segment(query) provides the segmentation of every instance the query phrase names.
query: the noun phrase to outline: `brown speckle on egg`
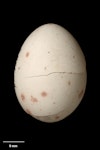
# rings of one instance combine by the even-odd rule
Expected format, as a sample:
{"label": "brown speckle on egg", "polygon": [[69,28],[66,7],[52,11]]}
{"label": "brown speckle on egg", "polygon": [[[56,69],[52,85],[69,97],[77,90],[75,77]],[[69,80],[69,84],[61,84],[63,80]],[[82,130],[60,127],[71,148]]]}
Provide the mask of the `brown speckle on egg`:
{"label": "brown speckle on egg", "polygon": [[78,96],[78,98],[81,98],[83,94],[84,91],[82,89]]}
{"label": "brown speckle on egg", "polygon": [[27,114],[31,115],[32,114],[30,110],[28,109],[25,110]]}
{"label": "brown speckle on egg", "polygon": [[41,94],[42,97],[46,97],[47,95],[47,94],[44,90]]}
{"label": "brown speckle on egg", "polygon": [[38,100],[32,96],[31,97],[31,101],[34,102],[38,102]]}
{"label": "brown speckle on egg", "polygon": [[71,81],[68,81],[68,85],[71,85]]}
{"label": "brown speckle on egg", "polygon": [[18,67],[18,70],[20,70],[20,67]]}
{"label": "brown speckle on egg", "polygon": [[27,52],[26,55],[27,58],[29,56],[29,52]]}
{"label": "brown speckle on egg", "polygon": [[75,58],[75,56],[72,57]]}
{"label": "brown speckle on egg", "polygon": [[21,97],[22,101],[25,101],[25,95],[23,94],[21,94]]}
{"label": "brown speckle on egg", "polygon": [[44,70],[47,70],[47,67],[44,67]]}
{"label": "brown speckle on egg", "polygon": [[69,74],[72,74],[72,72],[69,72]]}
{"label": "brown speckle on egg", "polygon": [[54,101],[53,104],[56,104]]}
{"label": "brown speckle on egg", "polygon": [[57,116],[56,115],[55,119],[59,119],[61,117]]}

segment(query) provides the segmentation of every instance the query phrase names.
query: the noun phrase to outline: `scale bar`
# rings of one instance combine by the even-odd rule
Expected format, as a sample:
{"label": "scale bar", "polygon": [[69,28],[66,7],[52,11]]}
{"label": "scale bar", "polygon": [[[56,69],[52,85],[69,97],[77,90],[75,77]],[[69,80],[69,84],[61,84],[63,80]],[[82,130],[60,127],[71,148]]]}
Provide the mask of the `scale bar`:
{"label": "scale bar", "polygon": [[3,141],[3,143],[25,143],[25,141]]}

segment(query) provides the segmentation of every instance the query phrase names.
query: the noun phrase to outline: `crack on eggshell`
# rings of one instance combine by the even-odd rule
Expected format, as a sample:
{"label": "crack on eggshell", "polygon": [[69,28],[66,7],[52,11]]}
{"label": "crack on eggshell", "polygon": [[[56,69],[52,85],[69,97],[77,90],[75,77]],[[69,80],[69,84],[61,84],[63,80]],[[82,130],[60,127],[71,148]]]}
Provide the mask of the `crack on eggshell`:
{"label": "crack on eggshell", "polygon": [[85,72],[77,73],[73,72],[75,73],[72,72],[50,72],[52,73],[38,75],[29,76],[25,77],[27,78],[40,77],[41,77],[45,76],[43,77],[48,76],[54,74],[83,74]]}
{"label": "crack on eggshell", "polygon": [[[45,116],[41,116],[35,115],[33,116],[40,117],[48,117],[46,116],[50,117],[54,116],[54,118],[58,116],[60,117],[62,113],[63,115],[63,113],[65,110],[64,108],[64,110],[57,112],[59,113],[53,114],[49,114]],[[49,113],[51,113],[50,111]]]}

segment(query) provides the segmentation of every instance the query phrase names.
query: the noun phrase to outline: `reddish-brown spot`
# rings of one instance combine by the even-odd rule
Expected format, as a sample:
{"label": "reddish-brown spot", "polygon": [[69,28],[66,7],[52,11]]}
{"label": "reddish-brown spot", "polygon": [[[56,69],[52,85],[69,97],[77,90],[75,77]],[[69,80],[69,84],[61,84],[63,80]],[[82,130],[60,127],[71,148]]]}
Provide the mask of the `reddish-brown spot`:
{"label": "reddish-brown spot", "polygon": [[44,91],[40,94],[44,97],[48,96],[46,95],[48,94]]}
{"label": "reddish-brown spot", "polygon": [[71,83],[72,82],[68,81],[68,85],[71,85]]}
{"label": "reddish-brown spot", "polygon": [[69,74],[72,74],[72,72],[69,72]]}
{"label": "reddish-brown spot", "polygon": [[22,101],[25,101],[25,97],[24,94],[21,94],[21,97]]}
{"label": "reddish-brown spot", "polygon": [[30,115],[32,114],[30,110],[28,109],[26,109],[26,113]]}
{"label": "reddish-brown spot", "polygon": [[26,55],[27,58],[29,56],[29,52],[27,52]]}
{"label": "reddish-brown spot", "polygon": [[53,104],[56,104],[54,101]]}
{"label": "reddish-brown spot", "polygon": [[20,70],[20,67],[18,67],[18,70]]}
{"label": "reddish-brown spot", "polygon": [[78,96],[78,98],[81,98],[83,94],[84,91],[82,89]]}
{"label": "reddish-brown spot", "polygon": [[59,119],[61,117],[57,116],[56,115],[55,119]]}
{"label": "reddish-brown spot", "polygon": [[75,58],[75,56],[72,57]]}
{"label": "reddish-brown spot", "polygon": [[38,102],[38,100],[32,96],[31,97],[31,101],[34,102]]}
{"label": "reddish-brown spot", "polygon": [[44,70],[47,70],[47,67],[44,67]]}

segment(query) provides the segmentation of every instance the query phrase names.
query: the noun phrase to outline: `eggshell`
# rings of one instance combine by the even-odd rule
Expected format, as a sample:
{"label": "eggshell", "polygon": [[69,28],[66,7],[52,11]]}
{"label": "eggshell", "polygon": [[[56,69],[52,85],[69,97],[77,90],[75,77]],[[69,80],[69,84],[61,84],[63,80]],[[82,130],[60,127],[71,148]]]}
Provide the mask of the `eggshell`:
{"label": "eggshell", "polygon": [[65,29],[59,25],[55,24],[50,24],[50,23],[41,26],[31,33],[25,41],[22,46],[17,59],[15,67],[14,75],[15,91],[19,102],[23,109],[29,114],[35,118],[42,121],[47,122],[56,122],[61,120],[70,115],[77,107],[81,101],[85,93],[87,76],[86,69],[86,63],[84,55],[79,45],[73,36]]}

